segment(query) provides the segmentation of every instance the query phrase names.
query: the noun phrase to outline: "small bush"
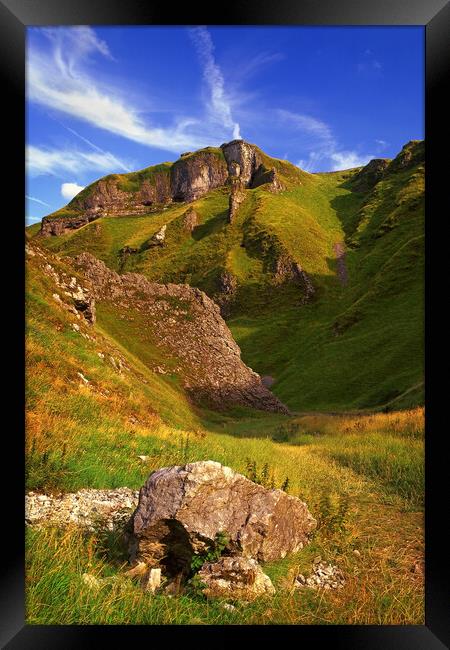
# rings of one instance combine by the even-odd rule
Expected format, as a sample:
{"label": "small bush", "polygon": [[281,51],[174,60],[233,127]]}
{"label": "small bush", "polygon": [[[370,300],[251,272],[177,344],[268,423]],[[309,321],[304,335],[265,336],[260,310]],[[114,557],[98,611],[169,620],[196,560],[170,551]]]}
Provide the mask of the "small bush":
{"label": "small bush", "polygon": [[201,568],[206,562],[216,562],[222,555],[226,549],[229,542],[229,537],[225,532],[219,531],[216,535],[214,540],[203,553],[195,554],[192,559],[191,564],[191,576],[193,577]]}

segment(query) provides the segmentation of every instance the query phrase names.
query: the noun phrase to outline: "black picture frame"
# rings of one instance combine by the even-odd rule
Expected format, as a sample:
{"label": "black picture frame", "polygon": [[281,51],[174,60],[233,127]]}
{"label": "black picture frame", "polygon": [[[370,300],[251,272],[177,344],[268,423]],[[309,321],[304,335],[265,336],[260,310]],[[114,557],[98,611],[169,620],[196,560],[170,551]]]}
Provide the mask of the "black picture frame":
{"label": "black picture frame", "polygon": [[[6,149],[8,166],[6,198],[12,203],[8,209],[8,251],[13,256],[9,269],[14,269],[6,290],[8,313],[17,317],[17,325],[8,322],[8,350],[15,355],[8,368],[8,411],[14,415],[13,425],[3,431],[11,450],[6,452],[4,464],[13,468],[6,498],[2,500],[2,522],[7,524],[8,549],[1,562],[2,584],[0,594],[1,614],[0,647],[23,649],[80,648],[112,641],[117,644],[132,643],[139,634],[147,643],[172,642],[176,634],[184,642],[203,636],[202,641],[216,645],[228,643],[234,636],[243,642],[254,641],[261,633],[266,642],[274,642],[290,630],[296,645],[310,642],[334,648],[388,650],[436,650],[447,647],[450,639],[448,585],[444,570],[446,565],[445,502],[438,499],[446,493],[447,473],[444,447],[446,432],[439,425],[438,404],[447,402],[441,383],[431,381],[430,329],[433,324],[433,339],[437,333],[431,319],[431,279],[433,259],[437,259],[431,217],[447,216],[444,212],[448,162],[448,117],[450,113],[445,84],[449,77],[448,35],[450,24],[450,3],[440,0],[274,0],[244,1],[212,7],[187,3],[176,8],[172,3],[155,3],[141,0],[0,0],[0,66],[3,77],[4,138],[9,142]],[[426,315],[426,527],[426,623],[422,626],[267,626],[221,626],[219,630],[213,626],[153,627],[139,626],[34,626],[24,624],[24,506],[23,502],[24,438],[24,354],[23,349],[25,316],[23,302],[24,270],[24,240],[22,215],[24,210],[24,116],[25,32],[28,25],[197,25],[420,25],[425,27],[426,51]],[[17,371],[13,382],[13,368]]]}

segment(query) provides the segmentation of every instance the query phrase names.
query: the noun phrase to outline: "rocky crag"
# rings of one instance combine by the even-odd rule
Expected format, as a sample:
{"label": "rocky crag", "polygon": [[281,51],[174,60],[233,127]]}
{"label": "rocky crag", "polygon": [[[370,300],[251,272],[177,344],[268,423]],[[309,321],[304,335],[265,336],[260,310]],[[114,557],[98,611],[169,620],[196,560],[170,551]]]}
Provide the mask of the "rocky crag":
{"label": "rocky crag", "polygon": [[[263,155],[257,147],[242,140],[236,140],[224,144],[219,148],[208,147],[196,152],[186,152],[174,163],[166,163],[128,174],[113,174],[99,180],[83,190],[63,209],[44,217],[40,231],[43,236],[58,236],[73,229],[77,229],[102,216],[115,215],[145,214],[155,208],[159,208],[172,202],[192,202],[216,188],[231,184],[230,213],[231,222],[238,206],[245,196],[244,189],[265,185],[269,191],[277,192],[284,189],[277,176],[275,168],[267,168],[263,161]],[[240,193],[236,192],[239,185]]]}
{"label": "rocky crag", "polygon": [[220,313],[219,307],[203,292],[187,285],[163,284],[149,282],[143,275],[128,273],[119,275],[89,253],[82,253],[73,260],[74,266],[89,283],[91,296],[100,302],[104,301],[116,306],[119,312],[125,313],[133,308],[151,318],[151,335],[156,344],[172,358],[178,359],[180,363],[180,373],[184,388],[194,401],[208,404],[216,408],[238,405],[274,412],[288,413],[288,409],[262,384],[260,376],[252,370],[241,360],[240,351]]}

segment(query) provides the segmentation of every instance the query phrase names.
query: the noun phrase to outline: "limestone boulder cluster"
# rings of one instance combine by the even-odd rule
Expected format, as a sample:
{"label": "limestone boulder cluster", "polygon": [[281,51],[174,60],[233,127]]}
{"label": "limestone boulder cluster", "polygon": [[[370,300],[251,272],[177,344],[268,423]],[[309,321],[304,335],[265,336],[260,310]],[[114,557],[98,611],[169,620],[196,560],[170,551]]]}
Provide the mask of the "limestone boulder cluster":
{"label": "limestone boulder cluster", "polygon": [[[139,503],[133,517],[133,531],[137,545],[135,552],[136,559],[151,562],[155,555],[155,542],[163,546],[167,534],[166,527],[179,537],[180,548],[188,556],[203,550],[206,545],[214,541],[218,533],[226,533],[230,552],[261,561],[273,561],[303,548],[316,524],[307,507],[301,500],[277,489],[269,490],[215,461],[201,461],[181,466],[160,469],[151,475],[139,493]],[[157,547],[165,559],[170,549]]]}
{"label": "limestone boulder cluster", "polygon": [[[167,594],[178,594],[196,573],[206,597],[250,601],[258,597],[274,595],[275,589],[270,579],[262,570],[259,562],[274,561],[303,548],[316,526],[316,521],[301,500],[277,489],[269,490],[251,481],[230,468],[210,460],[163,468],[153,472],[139,492],[126,488],[107,490],[84,489],[75,493],[51,495],[29,492],[25,499],[25,520],[27,525],[37,527],[52,525],[64,529],[71,526],[78,526],[91,532],[116,531],[128,547],[129,566],[123,576],[140,579],[142,588],[153,593],[163,591]],[[343,583],[336,568],[319,563],[314,569],[322,582],[326,579],[332,586]],[[106,582],[85,573],[82,580],[91,589],[100,589]],[[304,580],[302,576],[297,576],[295,586],[318,586],[317,578]],[[224,540],[214,560],[208,555],[215,546],[220,535]]]}
{"label": "limestone boulder cluster", "polygon": [[112,530],[123,528],[129,520],[138,502],[139,492],[124,487],[112,490],[83,489],[75,493],[68,493],[57,495],[48,495],[29,492],[25,498],[25,524],[34,526],[55,525],[63,528],[73,524],[91,531],[99,529]]}
{"label": "limestone boulder cluster", "polygon": [[242,360],[240,350],[221,315],[219,307],[203,292],[187,285],[161,284],[150,282],[142,275],[133,273],[117,274],[89,253],[82,253],[73,259],[74,268],[88,280],[94,300],[113,303],[123,315],[129,314],[130,309],[135,309],[148,319],[148,335],[152,337],[153,342],[171,358],[177,360],[181,379],[186,391],[193,400],[220,409],[235,405],[240,405],[273,412],[288,413],[288,409],[262,384],[260,376],[248,367]]}
{"label": "limestone boulder cluster", "polygon": [[270,596],[275,593],[275,589],[269,577],[263,572],[255,559],[239,557],[223,557],[216,562],[206,562],[197,574],[204,585],[203,593],[209,598],[231,598],[235,600],[252,600],[261,596]]}

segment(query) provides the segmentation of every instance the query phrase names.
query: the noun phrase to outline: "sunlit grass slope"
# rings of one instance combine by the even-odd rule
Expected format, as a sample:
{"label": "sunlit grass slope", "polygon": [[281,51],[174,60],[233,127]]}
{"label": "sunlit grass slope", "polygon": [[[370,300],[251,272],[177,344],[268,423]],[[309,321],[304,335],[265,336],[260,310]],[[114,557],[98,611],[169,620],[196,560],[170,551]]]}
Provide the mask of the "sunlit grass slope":
{"label": "sunlit grass slope", "polygon": [[[293,410],[342,410],[366,408],[405,408],[423,403],[423,270],[424,188],[423,143],[412,141],[389,167],[388,172],[374,188],[361,192],[354,180],[360,169],[322,174],[308,174],[285,162],[265,157],[265,165],[277,167],[287,190],[279,194],[272,194],[262,186],[250,191],[233,224],[227,224],[228,189],[218,189],[192,203],[200,222],[191,234],[182,227],[187,204],[176,204],[146,216],[104,217],[70,234],[41,240],[43,245],[62,254],[72,255],[87,249],[117,271],[141,272],[154,281],[187,283],[201,288],[214,298],[219,288],[219,280],[224,270],[231,272],[237,279],[237,291],[227,320],[247,362],[256,372],[274,377],[273,391]],[[308,305],[299,306],[299,289],[291,283],[274,285],[273,268],[275,259],[282,251],[300,264],[312,280],[317,292]],[[342,242],[346,245],[347,284],[342,284],[338,278],[335,245]],[[146,242],[163,224],[167,224],[165,247],[146,248]],[[136,250],[124,258],[119,252],[126,246]],[[411,153],[408,164],[401,163]]]}
{"label": "sunlit grass slope", "polygon": [[[157,375],[148,368],[158,361],[158,351],[139,335],[139,323],[122,321],[106,306],[98,306],[98,322],[92,327],[77,319],[54,299],[55,285],[38,267],[37,256],[27,258],[27,488],[46,492],[72,491],[82,488],[140,487],[154,468],[212,458],[245,474],[250,460],[260,476],[266,463],[278,487],[289,478],[289,493],[304,499],[320,524],[309,546],[300,553],[263,567],[278,588],[275,597],[226,611],[219,602],[207,602],[200,594],[188,592],[178,598],[143,594],[138,584],[123,576],[128,554],[116,535],[102,532],[85,534],[74,528],[27,530],[27,623],[52,624],[172,624],[361,623],[390,624],[423,623],[423,574],[420,569],[423,552],[422,512],[423,496],[423,410],[370,416],[307,416],[295,418],[242,410],[220,414],[195,409],[185,396],[174,375]],[[319,556],[344,570],[346,586],[337,592],[292,591],[292,578],[298,571],[308,574],[313,558]],[[112,578],[99,592],[91,590],[82,580],[83,573]],[[52,265],[64,267],[64,259],[51,259]],[[137,456],[148,456],[144,463]]]}

